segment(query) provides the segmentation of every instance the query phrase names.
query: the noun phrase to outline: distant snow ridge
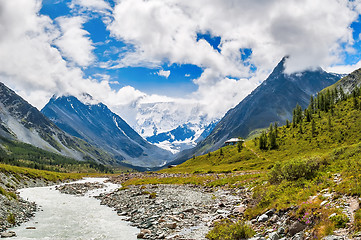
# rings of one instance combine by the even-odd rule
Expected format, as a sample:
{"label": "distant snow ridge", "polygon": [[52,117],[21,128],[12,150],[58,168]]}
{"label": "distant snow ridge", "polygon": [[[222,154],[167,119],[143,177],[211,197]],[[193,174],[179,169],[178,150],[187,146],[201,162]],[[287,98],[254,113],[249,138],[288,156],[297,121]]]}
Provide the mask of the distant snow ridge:
{"label": "distant snow ridge", "polygon": [[208,114],[203,111],[204,107],[200,103],[182,102],[156,102],[154,103],[139,103],[134,106],[136,112],[135,122],[133,123],[133,127],[143,138],[159,147],[175,153],[195,146],[199,138],[205,134],[204,132],[210,125],[219,120],[217,119],[209,117]]}

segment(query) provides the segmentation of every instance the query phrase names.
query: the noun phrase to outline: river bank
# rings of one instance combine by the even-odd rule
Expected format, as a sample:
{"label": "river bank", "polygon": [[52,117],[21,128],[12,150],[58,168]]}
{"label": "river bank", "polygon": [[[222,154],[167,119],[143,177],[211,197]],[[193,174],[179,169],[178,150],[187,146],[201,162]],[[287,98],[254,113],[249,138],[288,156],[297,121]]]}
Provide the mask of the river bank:
{"label": "river bank", "polygon": [[0,236],[7,235],[3,232],[7,229],[11,227],[20,225],[22,223],[27,221],[34,216],[34,213],[37,209],[36,204],[25,200],[19,197],[19,196],[15,191],[22,188],[31,187],[37,187],[51,185],[56,183],[50,182],[40,178],[34,179],[24,176],[20,176],[17,174],[0,172],[0,187],[1,191],[0,198]]}
{"label": "river bank", "polygon": [[[138,232],[137,228],[129,226],[129,224],[121,219],[114,211],[108,207],[100,205],[100,201],[92,197],[101,193],[114,191],[119,185],[108,183],[103,183],[105,179],[93,178],[88,178],[72,183],[66,183],[58,186],[27,188],[19,190],[20,197],[36,203],[38,206],[38,210],[30,220],[14,228],[8,230],[16,233],[16,239],[25,240],[34,239],[38,240],[41,239],[45,240],[86,239],[135,240]],[[63,189],[75,189],[76,194],[70,194],[72,191],[67,191],[68,194],[64,194],[57,190],[63,185],[68,186]]]}
{"label": "river bank", "polygon": [[[73,183],[47,188],[40,188],[39,192],[34,192],[30,189],[23,189],[20,195],[31,200],[34,196],[41,199],[41,212],[37,212],[36,217],[29,222],[22,225],[20,233],[28,233],[27,228],[34,229],[35,238],[49,234],[48,229],[54,228],[58,225],[68,228],[75,227],[75,230],[55,233],[58,239],[72,238],[72,233],[84,240],[84,236],[98,235],[105,239],[205,239],[206,234],[213,228],[215,224],[223,219],[241,220],[247,223],[256,233],[252,240],[273,239],[290,239],[297,240],[314,238],[315,229],[312,223],[321,217],[302,210],[307,205],[311,205],[314,212],[322,212],[329,215],[330,219],[342,212],[347,218],[343,227],[339,228],[323,239],[361,239],[361,234],[354,233],[354,225],[355,213],[359,206],[359,198],[338,194],[328,189],[324,189],[299,206],[294,206],[284,209],[270,209],[248,220],[244,215],[245,211],[252,206],[252,188],[245,186],[232,187],[199,185],[193,184],[155,184],[127,185],[121,188],[119,184],[132,178],[147,177],[182,177],[177,175],[155,174],[141,174],[124,174],[99,183],[96,179],[87,179]],[[52,223],[52,227],[46,227],[38,225],[38,221],[51,222],[55,217],[60,221]],[[120,238],[129,224],[133,226],[128,238]],[[75,213],[74,222],[69,225],[61,219],[67,219]],[[26,206],[19,206],[19,210],[29,214],[36,208],[26,210]],[[71,204],[80,200],[77,206],[69,207],[66,204]],[[331,209],[339,209],[339,213],[332,213]],[[100,225],[105,226],[99,234],[98,230]],[[83,228],[88,229],[83,232],[77,231]],[[46,212],[55,213],[47,216]],[[47,206],[48,202],[54,205]],[[31,215],[25,215],[28,219]],[[84,216],[81,220],[78,216]],[[100,222],[94,224],[95,220]],[[97,207],[102,207],[100,211]],[[87,214],[91,212],[91,217]],[[103,216],[103,212],[108,212]]]}

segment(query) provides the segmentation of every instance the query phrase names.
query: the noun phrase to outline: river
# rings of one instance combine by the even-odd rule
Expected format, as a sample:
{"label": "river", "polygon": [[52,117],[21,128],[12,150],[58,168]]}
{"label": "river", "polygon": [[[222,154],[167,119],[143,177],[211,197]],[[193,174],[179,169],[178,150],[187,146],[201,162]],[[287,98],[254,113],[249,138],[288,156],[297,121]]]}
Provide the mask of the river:
{"label": "river", "polygon": [[[128,240],[137,239],[136,236],[140,229],[132,227],[108,207],[100,205],[100,201],[91,197],[102,192],[111,191],[120,186],[110,183],[106,183],[106,188],[92,191],[83,196],[75,196],[61,193],[56,190],[54,186],[50,187],[41,187],[21,189],[19,192],[22,198],[36,203],[40,207],[40,211],[36,212],[35,217],[20,226],[8,230],[16,231],[17,237],[13,239],[29,239],[60,240],[67,239],[86,240],[107,239]],[[77,181],[78,182],[102,182],[106,179],[88,179]]]}

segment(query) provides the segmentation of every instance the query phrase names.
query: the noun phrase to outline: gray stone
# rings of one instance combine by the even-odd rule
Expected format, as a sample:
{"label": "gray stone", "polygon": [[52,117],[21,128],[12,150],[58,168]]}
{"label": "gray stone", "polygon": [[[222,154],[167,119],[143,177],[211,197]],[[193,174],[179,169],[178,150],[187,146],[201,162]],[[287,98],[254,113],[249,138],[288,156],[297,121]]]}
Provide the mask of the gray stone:
{"label": "gray stone", "polygon": [[292,240],[303,240],[304,239],[304,235],[303,232],[300,232],[296,234],[292,237]]}
{"label": "gray stone", "polygon": [[306,225],[302,223],[301,223],[298,221],[294,222],[289,228],[289,231],[288,231],[291,236],[292,236],[301,231],[305,229],[306,227]]}
{"label": "gray stone", "polygon": [[6,238],[15,237],[16,235],[16,233],[12,231],[8,231],[10,232],[5,232],[1,233],[1,238]]}
{"label": "gray stone", "polygon": [[283,233],[284,235],[285,231],[284,227],[280,227],[277,232],[278,232],[278,234],[282,235]]}
{"label": "gray stone", "polygon": [[344,238],[340,236],[330,235],[325,237],[324,236],[323,240],[344,240]]}
{"label": "gray stone", "polygon": [[270,240],[279,240],[279,236],[277,232],[274,232],[270,233],[268,237],[269,237]]}
{"label": "gray stone", "polygon": [[326,200],[324,201],[320,204],[320,206],[324,206],[328,201]]}
{"label": "gray stone", "polygon": [[265,214],[263,214],[258,217],[258,222],[266,222],[269,218],[269,216]]}
{"label": "gray stone", "polygon": [[275,223],[279,220],[279,217],[277,215],[273,215],[270,219],[270,222]]}
{"label": "gray stone", "polygon": [[173,222],[174,223],[168,223],[164,224],[164,227],[171,229],[175,229],[177,227],[177,223]]}
{"label": "gray stone", "polygon": [[138,234],[137,237],[139,239],[143,238],[145,234],[141,232],[141,233]]}
{"label": "gray stone", "polygon": [[269,210],[264,214],[270,217],[274,214],[276,210],[275,209],[271,209]]}

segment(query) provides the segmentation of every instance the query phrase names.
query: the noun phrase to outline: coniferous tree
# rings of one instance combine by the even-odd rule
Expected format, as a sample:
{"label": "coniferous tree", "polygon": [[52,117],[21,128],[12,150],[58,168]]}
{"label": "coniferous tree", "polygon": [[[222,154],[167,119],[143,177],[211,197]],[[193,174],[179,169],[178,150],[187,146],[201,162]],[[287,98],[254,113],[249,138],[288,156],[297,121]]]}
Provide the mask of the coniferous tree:
{"label": "coniferous tree", "polygon": [[276,149],[277,147],[276,136],[274,130],[272,133],[271,131],[268,135],[269,141],[269,148],[272,149]]}
{"label": "coniferous tree", "polygon": [[311,114],[313,114],[315,109],[314,106],[315,108],[314,103],[314,99],[312,95],[311,95],[310,99],[310,103],[308,109]]}
{"label": "coniferous tree", "polygon": [[275,137],[277,138],[278,136],[278,124],[276,121],[274,124]]}
{"label": "coniferous tree", "polygon": [[313,138],[315,136],[316,128],[314,119],[312,119],[311,124],[311,132]]}
{"label": "coniferous tree", "polygon": [[238,153],[241,152],[241,151],[243,147],[242,142],[241,141],[237,143],[237,147]]}
{"label": "coniferous tree", "polygon": [[358,104],[359,105],[357,97],[358,97],[358,92],[357,94],[358,90],[356,88],[352,93],[352,94],[354,109],[358,109],[359,108]]}
{"label": "coniferous tree", "polygon": [[295,109],[293,111],[293,125],[294,127],[301,122],[302,118],[303,118],[303,114],[302,107],[298,104],[297,104]]}
{"label": "coniferous tree", "polygon": [[220,150],[220,156],[223,156],[223,151],[221,147]]}
{"label": "coniferous tree", "polygon": [[262,150],[266,150],[267,148],[267,136],[265,131],[264,130],[259,138],[259,148]]}
{"label": "coniferous tree", "polygon": [[276,140],[277,136],[277,125],[275,124],[274,128],[271,122],[269,129],[268,138],[269,145],[269,149],[273,149],[277,148],[277,144]]}
{"label": "coniferous tree", "polygon": [[288,119],[286,121],[286,128],[289,128],[290,127],[290,123]]}
{"label": "coniferous tree", "polygon": [[311,118],[312,118],[311,112],[307,109],[305,109],[304,114],[306,118],[306,122],[311,122]]}

